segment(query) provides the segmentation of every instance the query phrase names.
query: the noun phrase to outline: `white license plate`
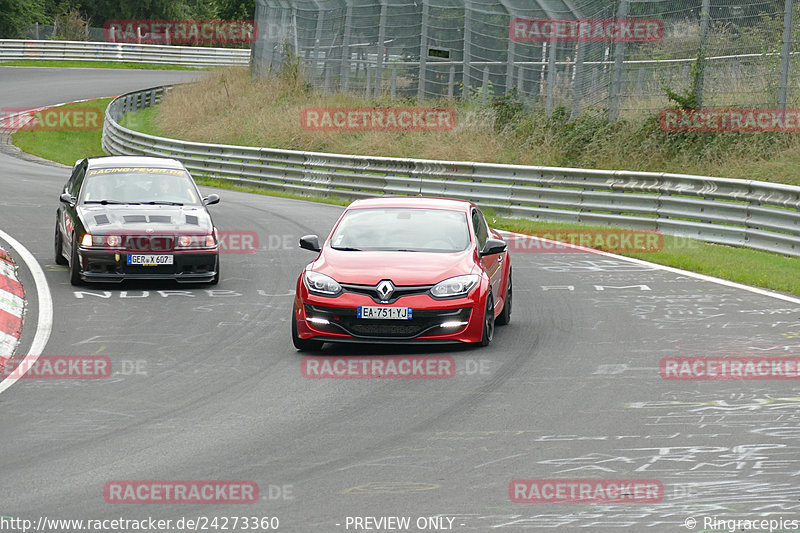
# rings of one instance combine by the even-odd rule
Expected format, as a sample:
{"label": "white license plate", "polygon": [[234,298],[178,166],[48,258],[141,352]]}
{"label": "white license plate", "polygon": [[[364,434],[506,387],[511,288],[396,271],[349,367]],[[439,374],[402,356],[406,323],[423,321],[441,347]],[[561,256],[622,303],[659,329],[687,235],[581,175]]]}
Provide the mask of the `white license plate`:
{"label": "white license plate", "polygon": [[128,265],[148,266],[173,265],[173,256],[163,254],[159,255],[151,254],[134,254],[128,255],[127,262]]}
{"label": "white license plate", "polygon": [[411,320],[412,318],[412,308],[408,307],[389,307],[367,306],[359,306],[357,309],[357,318],[368,319]]}

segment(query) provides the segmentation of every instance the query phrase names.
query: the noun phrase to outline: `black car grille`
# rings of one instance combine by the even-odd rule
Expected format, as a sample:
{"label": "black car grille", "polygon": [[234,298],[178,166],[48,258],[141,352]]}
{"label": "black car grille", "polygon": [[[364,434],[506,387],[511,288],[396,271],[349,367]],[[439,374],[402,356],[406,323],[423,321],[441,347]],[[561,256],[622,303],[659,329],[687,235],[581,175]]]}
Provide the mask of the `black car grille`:
{"label": "black car grille", "polygon": [[172,251],[174,242],[174,236],[146,236],[128,235],[123,237],[123,246],[126,250],[138,252],[164,253]]}
{"label": "black car grille", "polygon": [[[359,319],[356,315],[356,309],[350,308],[338,308],[318,306],[306,304],[305,308],[307,317],[322,318],[329,320],[329,324],[313,323],[315,328],[331,332],[344,333],[357,337],[370,338],[410,339],[423,335],[429,335],[445,333],[440,327],[441,323],[453,321],[464,322],[468,321],[471,313],[471,308],[466,308],[442,310],[413,310],[412,320],[391,320]],[[450,331],[456,331],[461,328],[455,328]]]}
{"label": "black car grille", "polygon": [[369,285],[340,284],[345,292],[363,294],[371,297],[377,303],[393,303],[403,296],[417,295],[427,293],[434,285],[412,286],[395,286],[394,290],[389,299],[383,300],[378,294],[376,285]]}

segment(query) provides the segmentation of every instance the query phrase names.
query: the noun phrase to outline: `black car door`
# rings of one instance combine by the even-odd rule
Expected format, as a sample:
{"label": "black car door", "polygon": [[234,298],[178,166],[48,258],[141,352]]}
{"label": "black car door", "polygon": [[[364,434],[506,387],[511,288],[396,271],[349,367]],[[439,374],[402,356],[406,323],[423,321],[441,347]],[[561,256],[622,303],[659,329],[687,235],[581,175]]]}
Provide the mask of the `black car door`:
{"label": "black car door", "polygon": [[66,253],[71,254],[73,243],[72,241],[73,237],[75,224],[78,223],[77,212],[77,201],[84,179],[88,161],[84,160],[75,166],[71,176],[65,187],[63,192],[68,194],[74,199],[72,205],[61,202],[59,203],[58,218],[58,223],[62,233]]}

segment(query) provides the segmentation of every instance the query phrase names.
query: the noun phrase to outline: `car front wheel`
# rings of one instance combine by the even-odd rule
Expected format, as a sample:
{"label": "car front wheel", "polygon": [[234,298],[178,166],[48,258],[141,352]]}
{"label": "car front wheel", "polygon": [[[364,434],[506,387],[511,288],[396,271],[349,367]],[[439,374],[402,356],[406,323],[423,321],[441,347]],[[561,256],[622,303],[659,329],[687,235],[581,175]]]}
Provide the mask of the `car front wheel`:
{"label": "car front wheel", "polygon": [[56,222],[54,244],[55,263],[59,265],[67,265],[68,263],[67,259],[63,256],[63,239],[58,227],[58,222]]}
{"label": "car front wheel", "polygon": [[70,283],[74,286],[79,286],[83,284],[83,282],[80,276],[80,260],[77,251],[77,237],[73,234],[73,242],[71,254],[71,259],[69,268],[70,278]]}
{"label": "car front wheel", "polygon": [[492,293],[490,291],[487,297],[484,315],[483,334],[481,342],[481,346],[486,346],[492,341],[494,333],[495,326],[494,305]]}
{"label": "car front wheel", "polygon": [[513,295],[512,278],[511,271],[509,271],[507,287],[502,311],[497,317],[497,325],[507,325],[510,321],[511,313],[512,309]]}

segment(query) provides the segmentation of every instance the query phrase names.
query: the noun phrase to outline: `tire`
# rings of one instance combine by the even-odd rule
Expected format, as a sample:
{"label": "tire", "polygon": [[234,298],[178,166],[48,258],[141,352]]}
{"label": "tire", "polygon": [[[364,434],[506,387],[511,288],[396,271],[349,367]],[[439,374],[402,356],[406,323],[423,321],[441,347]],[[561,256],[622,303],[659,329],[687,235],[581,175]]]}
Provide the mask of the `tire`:
{"label": "tire", "polygon": [[73,235],[73,244],[71,254],[71,259],[69,268],[70,278],[70,283],[74,286],[80,286],[84,284],[80,276],[79,259],[77,252],[77,243],[75,235]]}
{"label": "tire", "polygon": [[485,346],[489,345],[493,338],[495,326],[494,307],[493,296],[490,291],[487,296],[483,322],[483,333],[481,341],[481,346]]}
{"label": "tire", "polygon": [[513,301],[512,278],[512,274],[510,270],[509,273],[508,280],[505,299],[503,308],[501,312],[497,317],[496,322],[497,325],[507,325],[510,321]]}
{"label": "tire", "polygon": [[63,254],[63,239],[58,227],[58,222],[56,222],[54,241],[54,245],[55,263],[58,265],[68,265],[68,261]]}
{"label": "tire", "polygon": [[296,314],[294,310],[292,312],[292,338],[293,344],[297,350],[304,351],[320,351],[324,343],[323,341],[308,339],[302,339],[298,336]]}

